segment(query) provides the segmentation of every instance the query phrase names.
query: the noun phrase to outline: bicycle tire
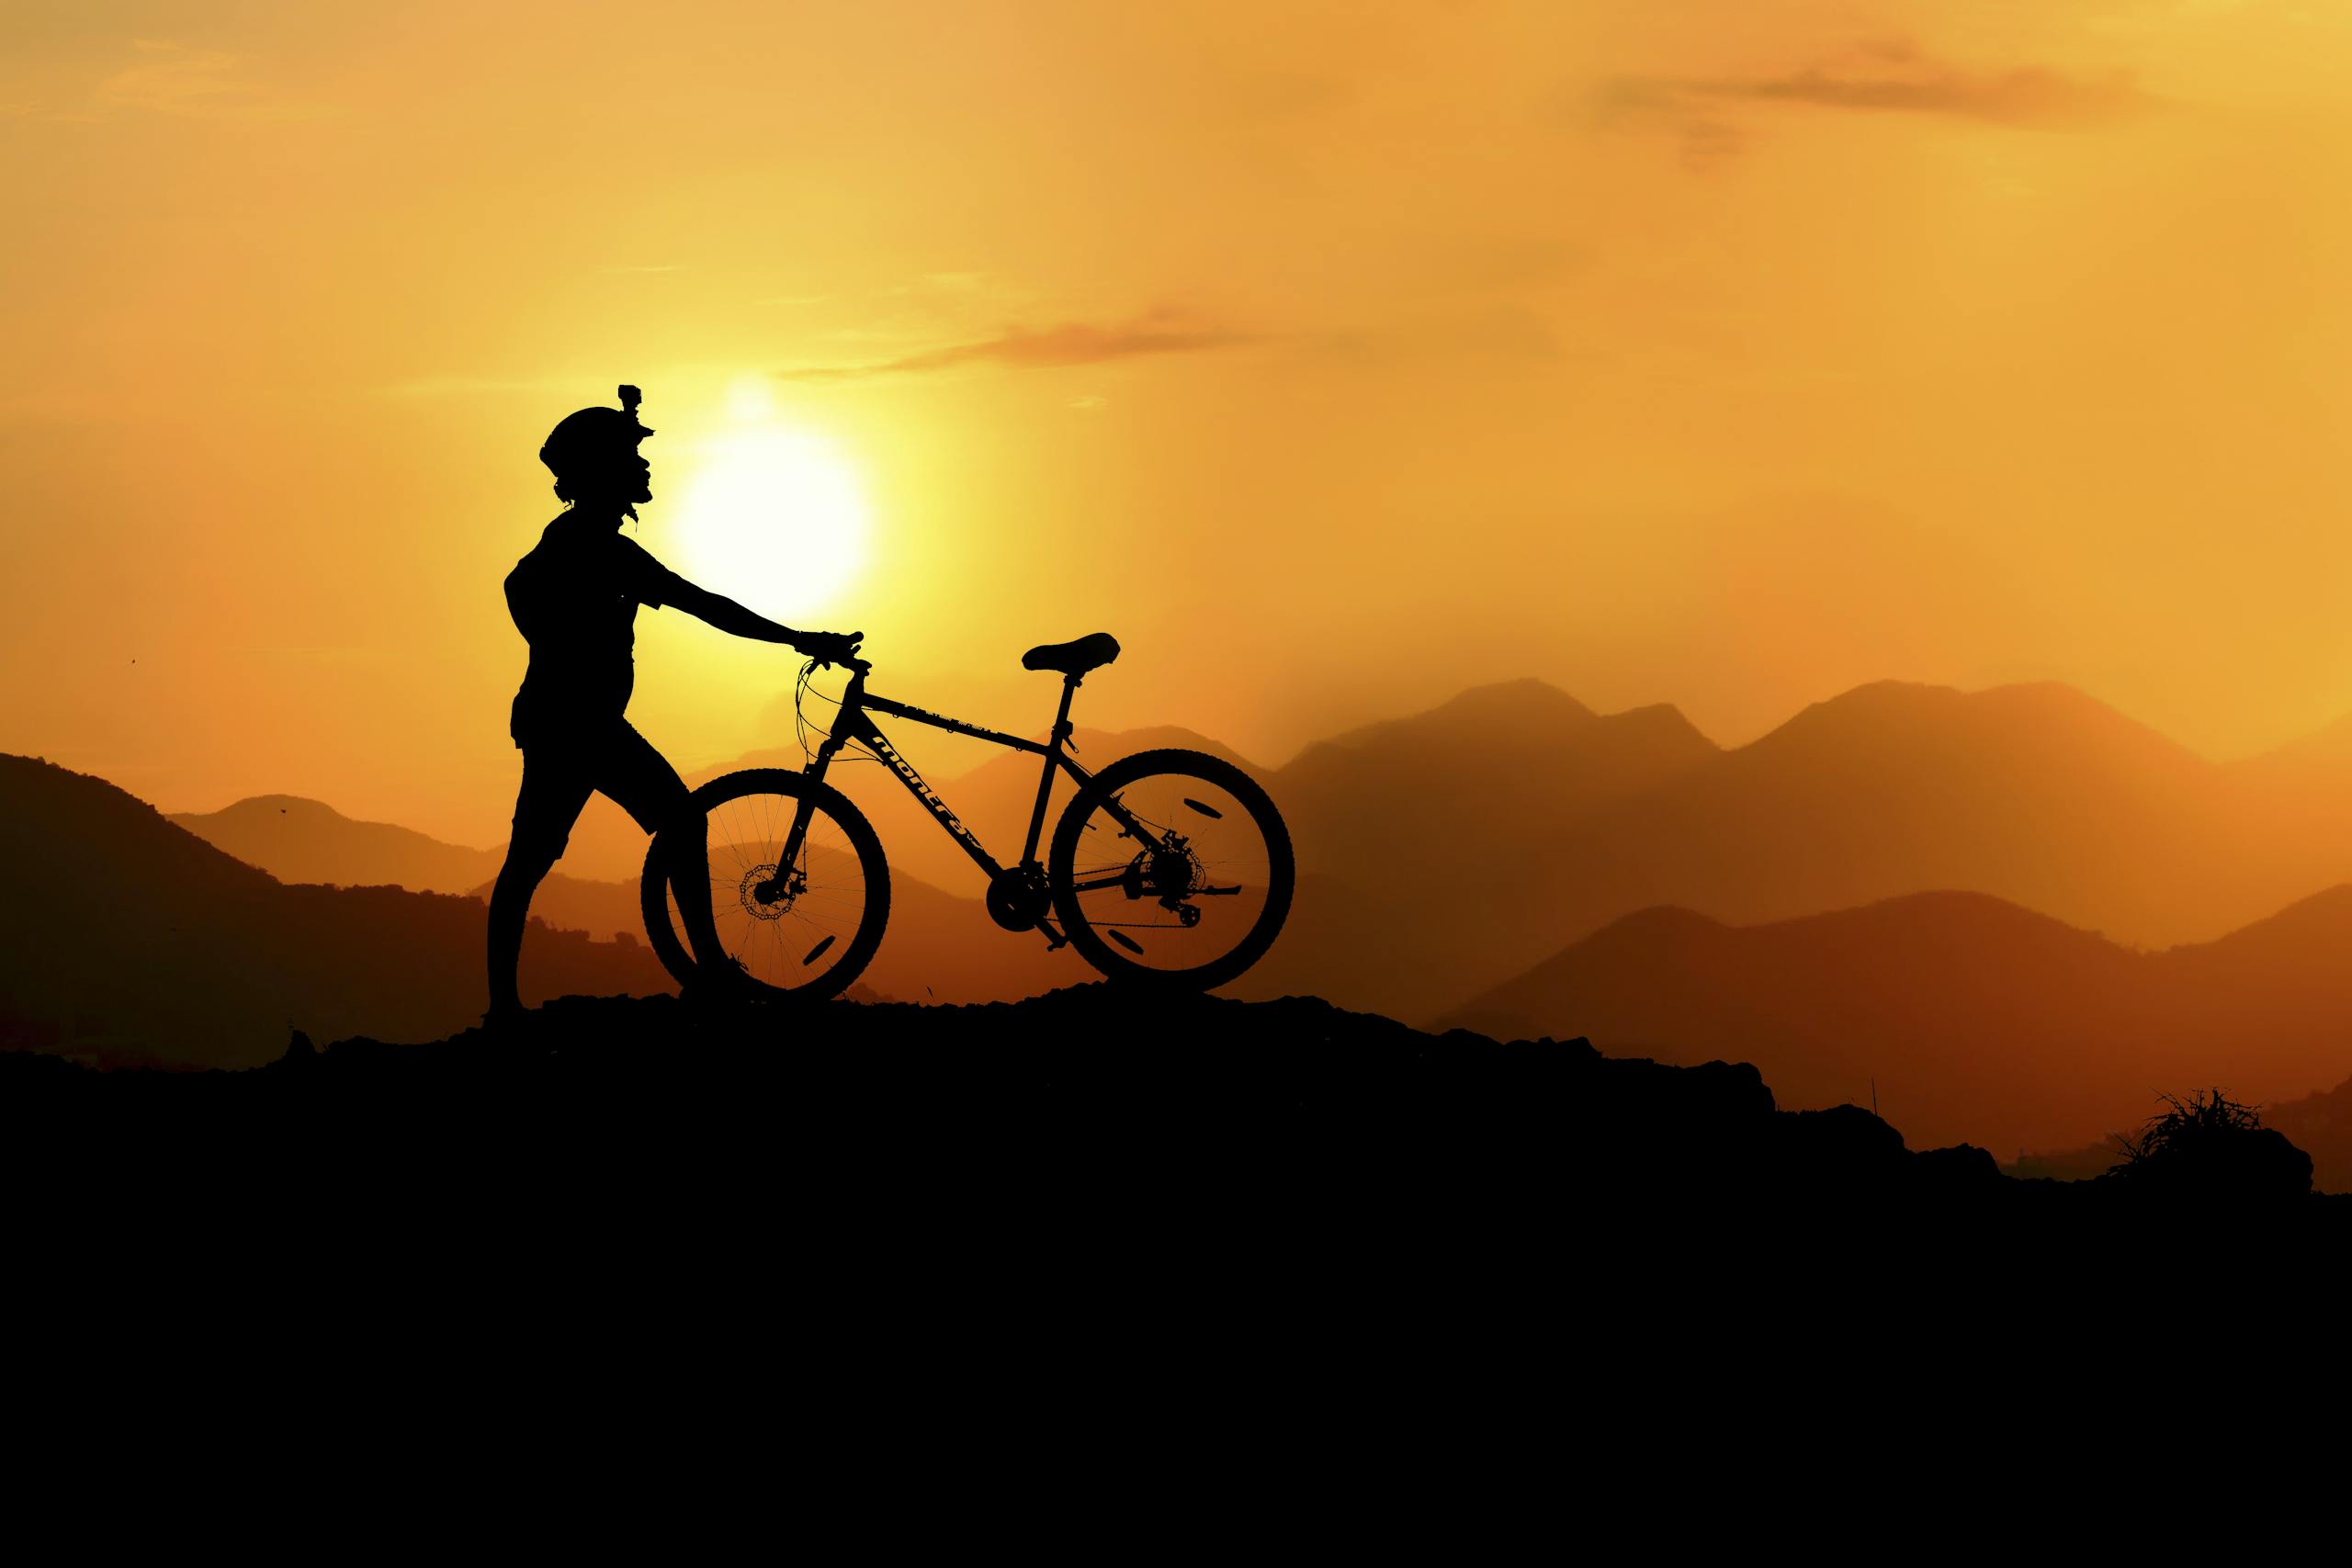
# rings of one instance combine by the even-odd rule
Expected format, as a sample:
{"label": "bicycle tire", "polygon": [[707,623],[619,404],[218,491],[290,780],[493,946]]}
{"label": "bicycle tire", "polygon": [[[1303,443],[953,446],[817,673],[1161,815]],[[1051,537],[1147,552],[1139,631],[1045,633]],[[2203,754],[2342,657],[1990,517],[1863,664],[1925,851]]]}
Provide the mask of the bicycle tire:
{"label": "bicycle tire", "polygon": [[[809,801],[818,813],[831,819],[854,852],[862,876],[863,903],[854,930],[839,958],[820,975],[799,986],[776,985],[745,964],[752,984],[776,997],[799,1001],[818,1001],[842,993],[862,975],[878,950],[888,920],[890,902],[888,870],[878,837],[862,812],[836,789],[786,769],[751,769],[724,775],[692,791],[688,810],[710,824],[726,806],[763,795]],[[668,972],[684,987],[696,979],[698,965],[672,918],[669,880],[663,870],[665,828],[650,847],[640,880],[640,904],[649,942]],[[713,883],[719,881],[720,834],[712,832]]]}
{"label": "bicycle tire", "polygon": [[[1048,856],[1047,881],[1065,935],[1079,953],[1108,978],[1170,989],[1206,990],[1230,982],[1253,965],[1272,945],[1286,919],[1296,882],[1295,856],[1285,824],[1264,789],[1241,768],[1206,753],[1182,749],[1163,749],[1136,753],[1111,764],[1083,785],[1057,820]],[[1229,951],[1196,965],[1172,969],[1144,963],[1114,947],[1080,903],[1075,870],[1079,845],[1089,820],[1114,795],[1151,780],[1192,779],[1212,784],[1243,807],[1264,845],[1265,895],[1253,925]]]}

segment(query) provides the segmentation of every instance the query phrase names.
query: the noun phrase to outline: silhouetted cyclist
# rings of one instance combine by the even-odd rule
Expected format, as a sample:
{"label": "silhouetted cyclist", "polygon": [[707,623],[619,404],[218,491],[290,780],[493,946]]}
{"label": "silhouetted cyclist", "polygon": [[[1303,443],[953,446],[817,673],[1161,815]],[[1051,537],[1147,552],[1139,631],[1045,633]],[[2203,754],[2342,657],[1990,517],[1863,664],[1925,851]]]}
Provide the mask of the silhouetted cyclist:
{"label": "silhouetted cyclist", "polygon": [[565,851],[571,828],[592,792],[602,790],[650,834],[674,818],[686,825],[669,876],[700,971],[690,991],[725,996],[745,983],[714,931],[702,815],[683,810],[690,794],[675,771],[624,717],[633,685],[634,620],[639,605],[673,605],[736,636],[792,646],[812,658],[833,662],[854,655],[862,634],[804,632],[786,627],[673,574],[618,528],[650,499],[650,468],[637,445],[652,433],[637,419],[638,389],[623,386],[620,409],[595,407],[577,411],[557,424],[538,454],[555,478],[555,493],[569,504],[504,581],[508,608],[530,648],[529,666],[512,708],[511,735],[523,753],[523,771],[506,855],[489,908],[490,1022],[510,1021],[523,1011],[515,982],[519,951],[532,893]]}

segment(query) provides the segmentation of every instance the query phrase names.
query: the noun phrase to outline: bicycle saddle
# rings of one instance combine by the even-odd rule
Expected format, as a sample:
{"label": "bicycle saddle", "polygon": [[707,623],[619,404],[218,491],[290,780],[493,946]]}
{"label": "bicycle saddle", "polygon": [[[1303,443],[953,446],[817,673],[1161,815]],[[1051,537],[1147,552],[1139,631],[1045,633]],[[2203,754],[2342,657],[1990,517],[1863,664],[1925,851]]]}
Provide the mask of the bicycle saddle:
{"label": "bicycle saddle", "polygon": [[1053,671],[1074,678],[1115,660],[1120,651],[1120,645],[1110,634],[1098,632],[1066,643],[1043,645],[1029,649],[1022,658],[1023,668],[1032,671]]}

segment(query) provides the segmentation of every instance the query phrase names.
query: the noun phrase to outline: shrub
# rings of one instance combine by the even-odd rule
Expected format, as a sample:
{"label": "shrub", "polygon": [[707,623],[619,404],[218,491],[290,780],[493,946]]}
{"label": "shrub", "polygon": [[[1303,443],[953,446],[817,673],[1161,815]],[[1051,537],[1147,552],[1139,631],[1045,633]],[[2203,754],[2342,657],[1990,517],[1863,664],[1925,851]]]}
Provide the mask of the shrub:
{"label": "shrub", "polygon": [[2147,1161],[2194,1157],[2211,1149],[2227,1146],[2263,1128],[2258,1107],[2233,1101],[2219,1088],[2191,1094],[2187,1100],[2169,1094],[2161,1096],[2168,1109],[2146,1122],[2138,1134],[2114,1134],[2120,1158],[2109,1168],[2109,1174],[2125,1175]]}
{"label": "shrub", "polygon": [[2188,1097],[2162,1096],[2167,1109],[2148,1121],[2136,1135],[2116,1135],[2120,1157],[2107,1174],[2138,1190],[2191,1201],[2267,1201],[2307,1196],[2311,1189],[2312,1161],[2278,1132],[2262,1124],[2258,1108],[2231,1100],[2218,1088]]}

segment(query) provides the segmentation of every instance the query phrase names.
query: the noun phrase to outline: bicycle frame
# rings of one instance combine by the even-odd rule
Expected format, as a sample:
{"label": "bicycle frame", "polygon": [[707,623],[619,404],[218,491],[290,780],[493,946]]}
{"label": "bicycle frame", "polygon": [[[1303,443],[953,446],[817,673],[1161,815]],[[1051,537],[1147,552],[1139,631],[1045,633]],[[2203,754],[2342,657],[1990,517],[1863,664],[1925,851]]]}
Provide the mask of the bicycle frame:
{"label": "bicycle frame", "polygon": [[[1057,714],[1048,740],[1043,743],[970,724],[865,691],[866,668],[855,665],[829,735],[804,773],[820,783],[836,754],[854,740],[881,758],[910,793],[992,882],[1007,871],[884,735],[871,716],[886,714],[1042,757],[1040,780],[1018,868],[1043,873],[1037,853],[1057,768],[1081,786],[1093,775],[1069,757],[1064,748],[1073,729],[1069,716],[1081,676],[1066,676]],[[1105,812],[1143,846],[1158,841],[1115,798],[1104,805]],[[782,864],[796,863],[811,810],[805,803],[796,815],[783,851]],[[1051,920],[1041,918],[1037,923],[1057,947],[1064,939]],[[1114,876],[1081,885],[1080,891],[1116,885],[1120,879]]]}

